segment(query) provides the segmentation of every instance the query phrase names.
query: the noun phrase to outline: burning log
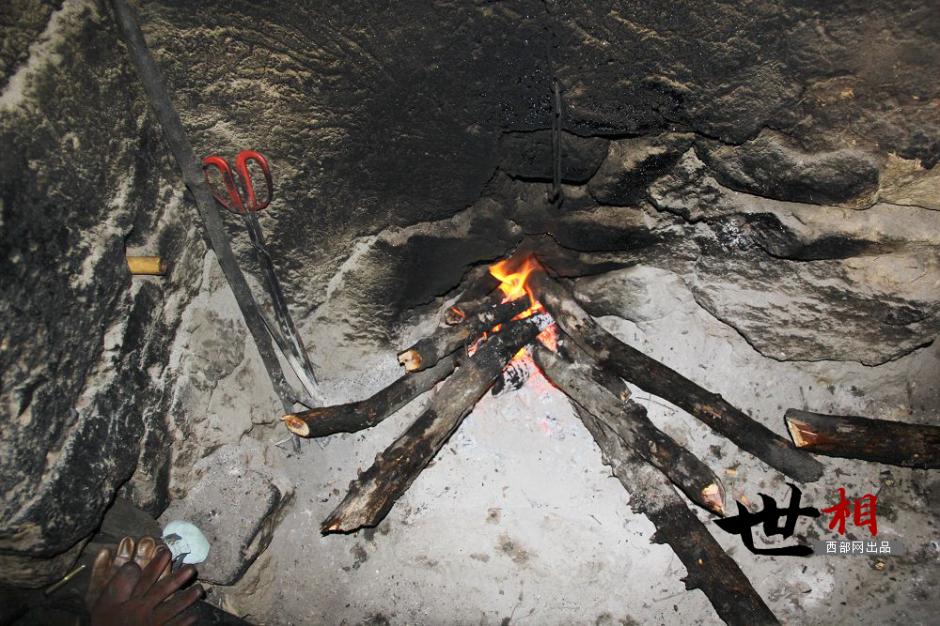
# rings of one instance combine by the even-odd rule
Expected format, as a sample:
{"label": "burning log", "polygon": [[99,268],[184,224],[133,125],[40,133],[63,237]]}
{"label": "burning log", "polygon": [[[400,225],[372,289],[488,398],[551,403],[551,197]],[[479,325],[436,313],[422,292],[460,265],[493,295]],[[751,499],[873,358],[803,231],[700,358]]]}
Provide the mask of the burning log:
{"label": "burning log", "polygon": [[628,505],[636,512],[646,515],[657,529],[651,541],[668,544],[686,567],[687,576],[684,580],[687,590],[699,589],[706,595],[720,618],[730,625],[748,626],[779,623],[735,561],[726,553],[694,513],[687,506],[663,474],[640,459],[638,453],[628,448],[612,429],[582,407],[575,405],[576,412],[595,440],[606,463],[631,497]]}
{"label": "burning log", "polygon": [[661,363],[622,342],[599,326],[576,302],[569,292],[541,270],[536,270],[529,275],[529,286],[536,297],[566,333],[601,365],[643,389],[668,401],[689,412],[714,430],[774,468],[801,482],[816,481],[822,474],[823,466],[809,454],[792,446],[789,442],[727,402],[719,395],[708,391]]}
{"label": "burning log", "polygon": [[548,378],[577,404],[586,409],[619,437],[629,447],[664,474],[694,502],[718,515],[724,516],[724,489],[719,479],[706,464],[654,425],[647,416],[645,408],[629,400],[629,391],[623,382],[592,364],[590,358],[574,346],[566,345],[567,339],[559,339],[559,356],[539,345],[534,349],[533,358]]}
{"label": "burning log", "polygon": [[503,299],[503,295],[500,290],[495,289],[481,297],[457,302],[446,310],[444,314],[444,323],[449,326],[453,326],[462,322],[468,318],[481,312],[487,309],[498,305]]}
{"label": "burning log", "polygon": [[838,457],[858,459],[908,467],[926,469],[940,468],[940,426],[921,425],[855,416],[826,415],[793,409],[789,409],[784,416],[794,443],[797,447],[815,453]]}
{"label": "burning log", "polygon": [[284,415],[282,420],[291,432],[300,436],[313,438],[326,436],[342,432],[354,432],[375,426],[420,395],[431,389],[454,371],[456,358],[449,354],[431,368],[416,373],[406,374],[387,387],[366,399],[346,404],[315,408],[310,410]]}
{"label": "burning log", "polygon": [[448,325],[454,325],[486,308],[497,305],[504,299],[498,289],[499,281],[491,275],[487,266],[481,265],[471,269],[465,282],[469,282],[469,285],[454,304],[444,312],[444,322]]}
{"label": "burning log", "polygon": [[491,337],[438,389],[424,413],[390,446],[378,456],[372,466],[351,483],[346,497],[321,525],[322,533],[352,532],[362,527],[377,525],[435,455],[500,373],[516,352],[535,338],[539,331],[538,319],[528,318],[507,323],[502,330]]}
{"label": "burning log", "polygon": [[444,357],[467,345],[472,339],[496,325],[507,321],[529,308],[529,301],[523,297],[495,305],[468,316],[458,325],[441,327],[433,335],[422,339],[412,346],[398,355],[398,359],[408,372],[417,372],[433,366]]}

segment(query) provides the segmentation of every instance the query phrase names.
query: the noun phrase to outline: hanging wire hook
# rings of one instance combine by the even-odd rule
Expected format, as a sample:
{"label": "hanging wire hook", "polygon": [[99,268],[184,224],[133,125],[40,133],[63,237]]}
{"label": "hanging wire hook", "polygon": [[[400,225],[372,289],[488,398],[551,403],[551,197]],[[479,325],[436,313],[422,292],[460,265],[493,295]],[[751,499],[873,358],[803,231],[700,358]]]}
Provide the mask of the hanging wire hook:
{"label": "hanging wire hook", "polygon": [[549,199],[551,203],[556,209],[560,209],[564,200],[564,195],[561,187],[562,169],[562,156],[561,137],[562,115],[562,106],[559,81],[554,76],[552,80],[553,86],[553,114],[552,137],[553,181],[553,185],[552,192]]}
{"label": "hanging wire hook", "polygon": [[560,209],[564,201],[564,195],[561,187],[562,171],[562,149],[561,145],[562,113],[561,87],[556,75],[552,52],[553,47],[557,47],[557,35],[551,26],[552,14],[549,4],[546,2],[546,11],[548,18],[544,29],[549,33],[549,38],[546,42],[546,59],[551,80],[552,96],[552,189],[548,197],[549,203],[556,209]]}

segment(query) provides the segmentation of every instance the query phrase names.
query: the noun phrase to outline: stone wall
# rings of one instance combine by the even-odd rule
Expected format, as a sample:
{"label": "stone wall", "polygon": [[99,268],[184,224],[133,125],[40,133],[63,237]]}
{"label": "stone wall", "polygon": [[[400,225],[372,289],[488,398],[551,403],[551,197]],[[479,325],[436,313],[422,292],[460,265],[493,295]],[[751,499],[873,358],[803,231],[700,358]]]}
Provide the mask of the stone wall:
{"label": "stone wall", "polygon": [[[168,356],[181,313],[199,285],[203,248],[192,207],[184,200],[178,179],[108,14],[92,1],[69,0],[59,3],[5,2],[0,109],[0,249],[0,317],[3,326],[0,461],[0,577],[3,581],[36,584],[60,573],[96,526],[116,491],[134,473],[141,452],[166,445],[165,413],[168,406]],[[173,265],[169,277],[131,279],[124,253],[160,255]],[[157,512],[165,495],[168,465],[148,461],[142,468],[152,470],[151,485],[137,489],[138,501]]]}

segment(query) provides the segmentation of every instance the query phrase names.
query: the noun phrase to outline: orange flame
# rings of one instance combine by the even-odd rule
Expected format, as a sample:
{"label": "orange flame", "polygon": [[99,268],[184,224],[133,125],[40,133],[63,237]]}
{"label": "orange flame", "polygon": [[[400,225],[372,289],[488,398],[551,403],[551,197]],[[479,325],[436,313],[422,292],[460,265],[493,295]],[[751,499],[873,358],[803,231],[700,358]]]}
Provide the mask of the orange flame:
{"label": "orange flame", "polygon": [[499,286],[504,296],[503,301],[508,302],[527,295],[533,307],[538,308],[538,304],[526,283],[528,276],[532,271],[540,268],[539,264],[532,256],[524,258],[520,264],[518,260],[511,259],[503,260],[489,267],[491,275],[501,282]]}
{"label": "orange flame", "polygon": [[[529,297],[530,307],[518,315],[513,319],[524,319],[544,310],[543,306],[535,298],[526,281],[531,272],[541,267],[535,257],[529,256],[522,260],[514,259],[507,259],[494,264],[489,268],[490,274],[500,281],[500,288],[503,294],[503,303],[525,296]],[[537,339],[553,351],[557,351],[557,329],[555,324],[551,324],[538,335]],[[512,360],[527,358],[526,348],[521,348]],[[495,332],[499,330],[500,325],[491,329]]]}

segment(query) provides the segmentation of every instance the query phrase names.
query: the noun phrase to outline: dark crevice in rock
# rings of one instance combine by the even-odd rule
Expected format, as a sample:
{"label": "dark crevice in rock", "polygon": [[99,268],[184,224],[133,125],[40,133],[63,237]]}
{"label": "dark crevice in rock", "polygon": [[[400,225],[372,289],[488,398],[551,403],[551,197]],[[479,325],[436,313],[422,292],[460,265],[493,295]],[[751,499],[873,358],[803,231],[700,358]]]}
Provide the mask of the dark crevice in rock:
{"label": "dark crevice in rock", "polygon": [[[726,224],[734,223],[735,238],[739,240],[737,247],[753,244],[773,258],[795,261],[811,261],[841,259],[867,255],[875,255],[890,252],[893,246],[880,242],[876,242],[835,235],[826,235],[810,241],[804,241],[784,225],[776,215],[766,213],[744,214],[737,214],[702,220],[718,234],[727,232]],[[740,243],[742,236],[747,243]]]}
{"label": "dark crevice in rock", "polygon": [[[734,331],[740,337],[756,352],[767,358],[780,362],[800,363],[825,362],[840,362],[857,363],[865,367],[874,368],[896,361],[933,345],[936,339],[926,339],[922,342],[910,346],[893,354],[888,358],[876,361],[867,361],[860,358],[840,358],[829,356],[819,356],[815,358],[811,358],[804,356],[791,358],[775,354],[773,349],[759,343],[750,335],[741,329],[735,320],[718,314],[712,307],[706,305],[697,294],[695,289],[690,289],[693,299],[697,306],[711,317]],[[887,317],[883,322],[887,324],[891,324]],[[922,316],[913,321],[919,321],[924,319]]]}
{"label": "dark crevice in rock", "polygon": [[812,154],[801,152],[785,144],[784,138],[776,134],[763,132],[753,139],[734,147],[697,142],[695,147],[698,155],[710,168],[720,183],[730,188],[773,199],[820,204],[847,202],[872,194],[878,187],[879,170],[873,158],[861,151],[848,149]]}

